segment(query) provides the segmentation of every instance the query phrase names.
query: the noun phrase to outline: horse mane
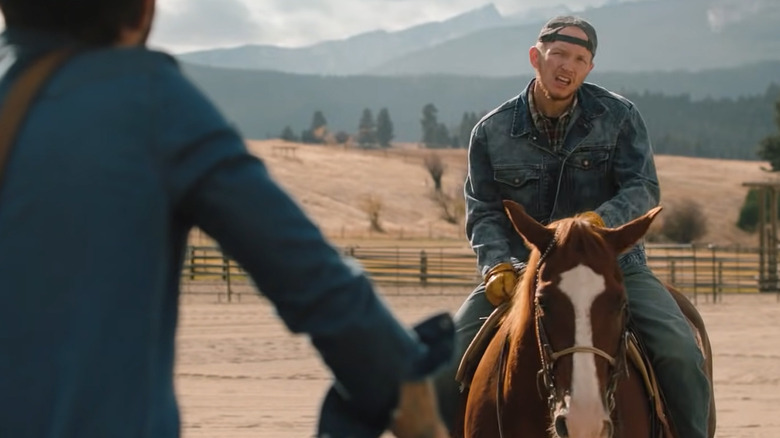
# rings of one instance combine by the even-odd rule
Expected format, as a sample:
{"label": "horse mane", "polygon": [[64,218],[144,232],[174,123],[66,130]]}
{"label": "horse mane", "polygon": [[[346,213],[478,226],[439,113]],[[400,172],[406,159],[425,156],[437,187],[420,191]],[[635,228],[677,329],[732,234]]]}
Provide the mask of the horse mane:
{"label": "horse mane", "polygon": [[513,297],[511,303],[511,307],[508,313],[506,322],[511,333],[518,333],[518,340],[523,336],[524,332],[530,327],[533,316],[533,305],[536,274],[541,254],[538,249],[532,247],[525,271]]}

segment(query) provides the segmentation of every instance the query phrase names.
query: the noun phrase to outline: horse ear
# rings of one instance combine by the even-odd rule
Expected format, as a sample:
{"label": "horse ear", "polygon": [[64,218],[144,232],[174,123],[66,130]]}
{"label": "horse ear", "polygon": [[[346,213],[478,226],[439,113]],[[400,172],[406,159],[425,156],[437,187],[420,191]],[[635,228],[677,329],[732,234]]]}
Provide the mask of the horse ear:
{"label": "horse ear", "polygon": [[530,244],[540,250],[547,247],[554,236],[554,231],[547,228],[541,224],[525,212],[524,208],[519,203],[509,200],[503,200],[504,208],[515,230],[519,234]]}
{"label": "horse ear", "polygon": [[652,209],[642,216],[631,221],[619,227],[612,229],[605,229],[604,234],[605,240],[612,246],[615,251],[619,254],[628,249],[641,239],[645,235],[656,216],[657,216],[663,208],[659,206]]}

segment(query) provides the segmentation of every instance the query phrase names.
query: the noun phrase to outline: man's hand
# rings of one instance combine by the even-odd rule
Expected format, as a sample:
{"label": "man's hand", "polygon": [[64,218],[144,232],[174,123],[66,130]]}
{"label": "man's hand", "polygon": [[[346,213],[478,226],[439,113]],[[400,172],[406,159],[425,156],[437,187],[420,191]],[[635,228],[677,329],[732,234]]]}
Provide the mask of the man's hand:
{"label": "man's hand", "polygon": [[501,263],[491,268],[485,275],[486,291],[486,297],[492,305],[497,306],[512,297],[518,278],[513,266],[511,263]]}
{"label": "man's hand", "polygon": [[419,382],[408,382],[402,385],[398,410],[396,411],[391,428],[392,433],[398,438],[450,438],[449,433],[439,417],[436,397],[431,382],[426,380]]}

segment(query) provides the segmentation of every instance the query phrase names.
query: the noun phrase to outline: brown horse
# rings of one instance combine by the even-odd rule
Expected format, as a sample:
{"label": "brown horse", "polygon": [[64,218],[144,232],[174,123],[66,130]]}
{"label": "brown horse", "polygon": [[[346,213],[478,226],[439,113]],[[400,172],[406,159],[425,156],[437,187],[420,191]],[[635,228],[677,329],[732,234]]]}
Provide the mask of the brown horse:
{"label": "brown horse", "polygon": [[[526,214],[520,204],[505,200],[505,208],[515,228],[532,250],[527,269],[500,327],[490,342],[474,374],[466,400],[461,433],[468,438],[538,438],[549,437],[572,438],[605,438],[618,437],[645,438],[671,437],[671,429],[659,426],[642,376],[627,357],[627,298],[617,260],[620,253],[630,248],[645,234],[660,208],[653,209],[645,215],[619,228],[599,228],[577,219],[564,219],[545,227]],[[700,316],[684,296],[675,292],[675,297],[697,332],[707,359],[706,371],[712,383],[710,346]],[[714,404],[711,403],[710,437],[714,436]]]}

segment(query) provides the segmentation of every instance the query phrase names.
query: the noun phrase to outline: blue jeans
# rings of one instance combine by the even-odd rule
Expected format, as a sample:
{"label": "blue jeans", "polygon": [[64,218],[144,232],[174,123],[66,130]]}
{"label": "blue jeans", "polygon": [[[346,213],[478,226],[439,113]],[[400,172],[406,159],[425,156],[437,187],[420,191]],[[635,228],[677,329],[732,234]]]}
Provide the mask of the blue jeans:
{"label": "blue jeans", "polygon": [[710,392],[710,384],[702,369],[704,360],[691,329],[673,297],[669,294],[665,287],[646,265],[630,265],[623,268],[624,278],[633,325],[648,352],[671,415],[671,419],[680,437],[689,438],[708,438],[708,427]]}
{"label": "blue jeans", "polygon": [[[667,404],[671,413],[672,421],[680,437],[689,438],[707,438],[710,394],[709,382],[702,369],[704,360],[689,325],[674,299],[647,266],[642,264],[631,264],[623,267],[624,281],[629,298],[629,308],[638,334],[647,348]],[[485,320],[495,308],[485,298],[484,284],[480,284],[468,297],[454,316],[456,335],[456,357],[461,357]],[[456,361],[453,365],[440,371],[434,380],[442,416],[448,427],[452,429],[460,396],[458,384],[454,379],[460,361]]]}

